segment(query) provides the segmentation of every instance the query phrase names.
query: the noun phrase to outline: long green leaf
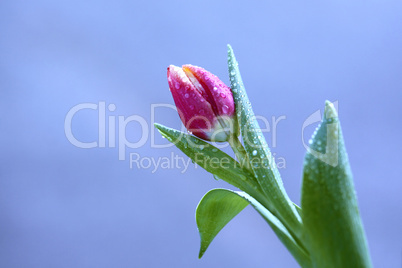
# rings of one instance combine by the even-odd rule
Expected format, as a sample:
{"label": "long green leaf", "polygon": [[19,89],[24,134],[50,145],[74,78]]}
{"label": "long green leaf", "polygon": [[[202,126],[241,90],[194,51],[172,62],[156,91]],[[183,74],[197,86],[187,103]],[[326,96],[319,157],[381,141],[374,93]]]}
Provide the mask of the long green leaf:
{"label": "long green leaf", "polygon": [[259,196],[258,192],[262,192],[260,187],[254,176],[242,168],[240,164],[227,154],[210,144],[196,137],[167,127],[156,123],[155,126],[163,136],[173,143],[184,153],[196,163],[209,172],[230,184],[242,190],[254,195]]}
{"label": "long green leaf", "polygon": [[200,257],[201,257],[213,239],[226,224],[234,217],[249,203],[253,206],[262,217],[266,220],[278,237],[302,267],[310,267],[310,260],[308,254],[301,248],[298,245],[284,225],[268,210],[255,199],[246,193],[244,192],[237,192],[225,189],[214,189],[207,193],[200,202],[197,208],[196,217],[201,239]]}
{"label": "long green leaf", "polygon": [[311,142],[311,146],[306,155],[304,166],[301,203],[302,207],[302,217],[306,232],[306,237],[315,267],[327,267],[331,268],[346,267],[356,268],[365,267],[371,267],[371,263],[362,223],[359,215],[357,201],[354,189],[352,175],[336,110],[330,102],[326,102],[325,115]]}
{"label": "long green leaf", "polygon": [[230,45],[228,45],[228,64],[232,91],[235,99],[237,116],[239,122],[244,145],[254,174],[266,195],[274,206],[276,211],[275,215],[279,217],[296,233],[300,233],[301,223],[301,219],[293,204],[286,193],[273,157],[270,151],[254,114],[251,104],[249,100],[241,77],[236,58]]}

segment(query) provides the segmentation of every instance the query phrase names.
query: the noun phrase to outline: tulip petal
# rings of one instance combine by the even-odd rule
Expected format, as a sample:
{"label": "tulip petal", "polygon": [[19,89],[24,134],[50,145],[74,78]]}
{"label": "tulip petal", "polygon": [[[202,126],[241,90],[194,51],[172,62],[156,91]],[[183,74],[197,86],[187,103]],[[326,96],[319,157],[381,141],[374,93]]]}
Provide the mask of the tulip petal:
{"label": "tulip petal", "polygon": [[204,88],[208,97],[209,104],[210,102],[212,107],[216,115],[232,117],[235,111],[235,106],[234,102],[233,95],[230,88],[223,83],[219,78],[211,73],[200,67],[191,65],[184,65],[183,69],[187,75],[190,73],[197,79],[199,84]]}
{"label": "tulip petal", "polygon": [[[196,87],[194,86],[181,68],[171,65],[168,69],[168,79],[169,87],[171,91],[180,117],[187,130],[193,133],[194,135],[203,139],[209,140],[213,134],[214,130],[217,126],[220,127],[214,112],[210,104]],[[216,138],[226,140],[226,137],[218,137]]]}

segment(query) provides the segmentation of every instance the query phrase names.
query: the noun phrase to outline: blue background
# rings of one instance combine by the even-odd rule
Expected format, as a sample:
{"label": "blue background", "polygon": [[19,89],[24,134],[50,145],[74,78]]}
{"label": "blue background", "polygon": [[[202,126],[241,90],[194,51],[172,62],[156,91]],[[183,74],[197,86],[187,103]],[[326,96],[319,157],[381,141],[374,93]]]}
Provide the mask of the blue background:
{"label": "blue background", "polygon": [[[279,123],[277,131],[277,146],[271,149],[286,160],[286,168],[280,170],[287,190],[292,200],[299,204],[303,157],[305,153],[301,137],[303,121],[312,113],[324,107],[324,100],[339,101],[339,111],[373,263],[377,267],[400,267],[402,251],[401,231],[402,211],[401,153],[402,41],[402,1],[396,1],[179,1],[20,1],[1,1],[0,8],[0,108],[1,113],[0,210],[0,267],[297,267],[296,263],[263,220],[252,208],[248,207],[223,229],[201,260],[197,259],[199,240],[194,217],[196,205],[205,192],[212,188],[228,186],[199,168],[190,167],[183,176],[178,168],[157,170],[129,168],[128,153],[137,153],[144,157],[170,157],[171,153],[183,156],[176,148],[154,149],[149,139],[142,148],[128,149],[126,161],[118,161],[118,148],[79,149],[70,143],[64,134],[64,119],[70,109],[79,103],[116,104],[116,111],[106,113],[111,117],[138,115],[147,120],[149,133],[155,130],[151,125],[151,103],[173,103],[166,81],[166,67],[170,64],[180,65],[189,63],[205,67],[228,83],[226,60],[226,44],[230,43],[234,48],[255,113],[266,117],[286,115],[286,119]],[[83,110],[74,117],[72,129],[77,139],[88,142],[98,139],[98,116],[95,110]],[[156,121],[175,128],[182,127],[177,115],[174,111],[159,109],[155,116]],[[126,128],[127,139],[136,142],[143,136],[139,123],[132,122]],[[156,132],[157,144],[167,144]],[[308,136],[314,131],[312,126],[304,132]],[[266,133],[267,140],[272,141],[272,133]]]}

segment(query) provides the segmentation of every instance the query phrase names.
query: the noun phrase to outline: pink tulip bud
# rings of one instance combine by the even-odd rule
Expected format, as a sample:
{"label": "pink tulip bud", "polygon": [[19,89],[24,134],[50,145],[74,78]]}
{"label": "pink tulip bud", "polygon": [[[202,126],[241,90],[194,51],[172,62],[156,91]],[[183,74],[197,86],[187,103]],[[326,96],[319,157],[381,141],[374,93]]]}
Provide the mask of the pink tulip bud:
{"label": "pink tulip bud", "polygon": [[235,115],[235,105],[231,89],[227,86],[217,77],[199,66],[185,65],[181,68],[176,66],[170,65],[167,72],[169,87],[181,119],[186,128],[196,136],[205,140],[222,142],[228,140],[230,136],[237,132],[237,121]]}

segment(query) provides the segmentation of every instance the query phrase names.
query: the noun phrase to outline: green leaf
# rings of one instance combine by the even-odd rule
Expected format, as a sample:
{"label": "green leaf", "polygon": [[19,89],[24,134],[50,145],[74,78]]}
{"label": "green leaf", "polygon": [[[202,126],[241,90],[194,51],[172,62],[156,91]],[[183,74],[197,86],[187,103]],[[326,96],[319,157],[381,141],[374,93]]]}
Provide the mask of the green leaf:
{"label": "green leaf", "polygon": [[300,207],[296,204],[294,202],[294,205],[296,209],[299,214],[300,216],[302,212],[302,211]]}
{"label": "green leaf", "polygon": [[164,126],[156,123],[155,126],[164,137],[165,137],[184,153],[193,160],[193,162],[199,165],[207,171],[230,184],[242,190],[254,195],[258,196],[262,191],[258,183],[252,174],[242,168],[240,164],[227,154],[210,144],[196,137]]}
{"label": "green leaf", "polygon": [[364,267],[371,267],[371,263],[363,227],[359,214],[357,200],[354,189],[352,175],[337,114],[333,105],[327,100],[325,110],[325,116],[312,139],[311,146],[306,155],[304,165],[301,203],[302,207],[302,217],[306,232],[306,236],[314,267],[351,267],[355,268]]}
{"label": "green leaf", "polygon": [[236,192],[225,189],[214,189],[207,193],[200,202],[197,208],[196,217],[201,239],[200,257],[202,256],[214,238],[224,226],[240,212],[249,203],[253,206],[262,217],[266,220],[278,237],[302,267],[310,267],[310,260],[308,255],[305,250],[300,247],[286,228],[275,216],[255,199],[245,192]]}
{"label": "green leaf", "polygon": [[231,86],[235,101],[237,117],[239,122],[244,145],[253,171],[261,187],[272,204],[274,208],[270,207],[271,211],[276,211],[275,215],[280,218],[286,224],[296,233],[300,233],[301,223],[301,219],[293,204],[286,193],[273,157],[270,151],[254,114],[251,104],[249,100],[241,77],[236,58],[230,45],[228,45],[228,62]]}
{"label": "green leaf", "polygon": [[214,238],[226,224],[230,221],[249,204],[248,202],[231,191],[223,189],[214,189],[205,194],[198,205],[196,211],[196,220],[201,240],[201,245],[199,254],[199,258],[201,258]]}

